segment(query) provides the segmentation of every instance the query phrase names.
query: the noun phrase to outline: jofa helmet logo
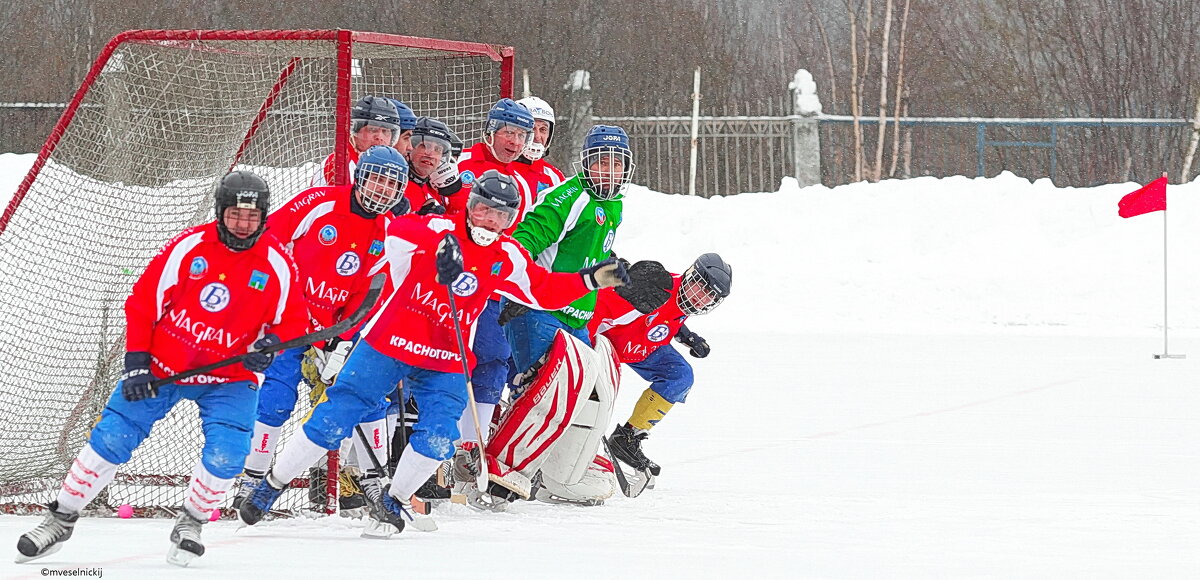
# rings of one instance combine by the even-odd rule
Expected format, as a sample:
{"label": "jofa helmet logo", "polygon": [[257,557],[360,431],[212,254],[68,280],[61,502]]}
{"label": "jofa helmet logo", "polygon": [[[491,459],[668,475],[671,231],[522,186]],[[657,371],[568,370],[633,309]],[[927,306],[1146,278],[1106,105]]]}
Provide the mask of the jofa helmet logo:
{"label": "jofa helmet logo", "polygon": [[189,268],[189,277],[192,279],[200,279],[208,272],[208,265],[206,259],[201,256],[197,256],[192,261]]}
{"label": "jofa helmet logo", "polygon": [[343,276],[349,276],[355,273],[359,270],[361,263],[360,258],[353,251],[348,251],[340,256],[335,266],[337,273]]}
{"label": "jofa helmet logo", "polygon": [[650,329],[647,334],[647,339],[653,342],[664,342],[669,336],[669,327],[665,324],[659,324]]}
{"label": "jofa helmet logo", "polygon": [[217,312],[221,311],[227,307],[230,301],[230,292],[227,286],[218,282],[212,282],[205,286],[200,293],[199,299],[202,307],[209,312]]}
{"label": "jofa helmet logo", "polygon": [[337,229],[332,225],[324,225],[319,232],[319,241],[324,245],[331,245],[337,240]]}
{"label": "jofa helmet logo", "polygon": [[469,272],[463,272],[458,277],[451,285],[451,290],[457,295],[464,297],[474,294],[478,289],[478,280],[476,276]]}

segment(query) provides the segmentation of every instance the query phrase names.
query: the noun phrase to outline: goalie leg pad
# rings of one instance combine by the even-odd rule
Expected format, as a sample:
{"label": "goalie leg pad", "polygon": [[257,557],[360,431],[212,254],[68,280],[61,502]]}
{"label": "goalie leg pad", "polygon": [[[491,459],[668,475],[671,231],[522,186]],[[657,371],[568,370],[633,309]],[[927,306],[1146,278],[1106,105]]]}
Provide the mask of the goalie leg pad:
{"label": "goalie leg pad", "polygon": [[494,457],[503,467],[500,472],[517,471],[530,480],[547,458],[547,452],[574,420],[588,391],[597,371],[597,360],[594,351],[580,340],[560,330],[556,334],[545,363],[531,385],[507,410],[487,448],[488,455]]}
{"label": "goalie leg pad", "polygon": [[568,484],[557,481],[543,470],[541,480],[542,486],[537,493],[537,499],[553,503],[567,502],[588,505],[598,505],[615,493],[617,486],[614,467],[610,460],[602,456],[595,456],[584,472],[583,477],[576,483]]}
{"label": "goalie leg pad", "polygon": [[[541,469],[544,480],[556,482],[565,486],[573,486],[581,483],[586,475],[591,473],[602,439],[611,420],[620,375],[619,361],[611,344],[606,337],[598,336],[595,351],[600,366],[595,373],[591,389],[580,410],[562,437],[553,445]],[[610,469],[607,477],[600,477],[608,484],[606,497],[612,493],[612,481]]]}

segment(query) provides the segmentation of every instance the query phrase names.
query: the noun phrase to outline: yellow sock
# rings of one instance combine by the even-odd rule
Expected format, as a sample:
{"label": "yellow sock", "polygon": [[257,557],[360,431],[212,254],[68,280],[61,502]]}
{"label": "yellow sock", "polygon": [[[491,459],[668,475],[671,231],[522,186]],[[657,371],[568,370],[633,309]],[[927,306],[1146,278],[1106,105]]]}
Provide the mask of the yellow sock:
{"label": "yellow sock", "polygon": [[636,429],[649,430],[673,407],[673,403],[668,402],[648,387],[636,404],[628,423]]}

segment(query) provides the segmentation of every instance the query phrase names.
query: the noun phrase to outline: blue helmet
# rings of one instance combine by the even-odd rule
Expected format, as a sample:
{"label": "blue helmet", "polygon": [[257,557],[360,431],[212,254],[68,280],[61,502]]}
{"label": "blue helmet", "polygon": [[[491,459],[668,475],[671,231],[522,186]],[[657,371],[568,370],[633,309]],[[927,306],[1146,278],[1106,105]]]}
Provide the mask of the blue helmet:
{"label": "blue helmet", "polygon": [[[354,191],[361,206],[370,213],[381,214],[386,212],[398,204],[403,199],[403,192],[407,184],[409,166],[403,156],[393,147],[378,145],[370,148],[361,155],[356,165]],[[369,182],[372,174],[394,180],[395,187],[380,186]]]}
{"label": "blue helmet", "polygon": [[531,113],[524,106],[509,98],[505,98],[498,101],[487,113],[487,123],[484,134],[490,134],[507,125],[511,125],[529,132],[531,138],[534,125],[534,119]]}
{"label": "blue helmet", "polygon": [[412,109],[405,103],[397,99],[393,99],[389,98],[397,110],[399,121],[399,126],[402,131],[408,131],[414,129],[418,118]]}
{"label": "blue helmet", "polygon": [[[620,126],[596,125],[591,128],[585,137],[578,164],[578,168],[586,184],[597,199],[604,200],[612,199],[618,196],[629,182],[635,167],[627,133]],[[614,161],[620,163],[620,175],[615,175],[611,169]]]}

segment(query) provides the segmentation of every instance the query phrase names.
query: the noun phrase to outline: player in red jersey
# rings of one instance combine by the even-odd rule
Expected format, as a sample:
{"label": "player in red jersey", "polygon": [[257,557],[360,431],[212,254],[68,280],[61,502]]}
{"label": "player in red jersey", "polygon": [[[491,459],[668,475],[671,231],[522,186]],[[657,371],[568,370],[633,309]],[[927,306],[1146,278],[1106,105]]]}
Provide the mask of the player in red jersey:
{"label": "player in red jersey", "polygon": [[457,159],[454,149],[457,142],[461,154],[461,141],[445,123],[428,117],[421,117],[416,121],[411,138],[412,147],[407,156],[410,168],[409,179],[405,194],[413,211],[421,215],[432,213],[443,214],[449,198],[460,191],[462,184],[457,166]]}
{"label": "player in red jersey", "polygon": [[[346,149],[349,176],[353,179],[356,165],[361,154],[374,146],[382,145],[396,148],[403,156],[410,146],[409,135],[416,121],[416,116],[408,106],[397,100],[369,95],[363,97],[356,103],[351,111],[351,127],[349,145]],[[319,187],[333,184],[335,175],[334,154],[330,153],[310,179],[310,187]]]}
{"label": "player in red jersey", "polygon": [[[270,236],[263,236],[269,197],[268,185],[254,173],[236,170],[222,178],[215,189],[216,221],[185,230],[166,245],[149,263],[125,303],[127,329],[125,371],[64,481],[43,522],[18,540],[18,561],[27,561],[56,552],[71,535],[80,511],[113,480],[118,465],[129,461],[134,450],[146,439],[154,423],[165,416],[182,398],[197,403],[204,436],[203,447],[170,537],[172,546],[167,561],[183,566],[204,552],[199,533],[234,481],[249,450],[259,384],[274,355],[256,351],[306,333],[309,313],[300,297],[295,266],[287,250]],[[154,389],[152,381],[249,352],[243,363],[231,365]]]}
{"label": "player in red jersey", "polygon": [[523,153],[517,160],[522,174],[532,191],[534,201],[540,201],[543,191],[566,180],[564,174],[546,159],[554,131],[555,115],[553,108],[541,98],[530,96],[517,101],[529,110],[535,121],[532,141],[524,148]]}
{"label": "player in red jersey", "polygon": [[[357,166],[354,185],[309,188],[270,215],[267,222],[269,231],[291,250],[299,269],[299,291],[306,301],[317,328],[327,327],[344,318],[361,303],[370,283],[368,273],[383,255],[385,234],[393,210],[399,205],[403,214],[408,206],[401,193],[407,180],[408,165],[398,151],[388,146],[377,145],[364,152]],[[267,371],[260,394],[252,447],[233,503],[235,508],[263,476],[272,463],[282,427],[295,409],[306,346],[282,351]],[[323,346],[322,382],[331,382],[351,350],[356,329],[351,329],[338,338],[328,340]],[[381,410],[366,418],[366,432],[385,432],[385,412]]]}
{"label": "player in red jersey", "polygon": [[[512,177],[518,184],[520,194],[518,212],[513,224],[505,233],[510,234],[534,203],[533,192],[521,173],[521,166],[517,161],[527,144],[531,142],[535,123],[528,110],[511,99],[506,98],[498,101],[488,112],[482,140],[463,151],[458,160],[458,167],[463,189],[468,190],[485,171],[490,170]],[[450,198],[448,210],[452,212],[463,211],[468,195],[458,195]]]}
{"label": "player in red jersey", "polygon": [[[643,392],[628,422],[617,427],[609,439],[609,445],[617,459],[639,471],[645,471],[654,476],[659,475],[660,467],[645,456],[640,446],[649,431],[676,404],[684,401],[693,383],[692,367],[669,342],[672,337],[689,348],[691,356],[704,359],[709,353],[709,343],[685,326],[688,316],[710,313],[729,295],[733,270],[715,253],[702,254],[682,275],[670,274],[670,288],[663,288],[659,299],[633,297],[628,301],[613,290],[600,291],[596,312],[588,327],[592,335],[602,334],[610,340],[619,359],[652,385]],[[637,265],[630,269],[637,288],[646,288],[636,278]]]}
{"label": "player in red jersey", "polygon": [[[329,403],[317,407],[300,435],[284,448],[271,472],[240,507],[239,514],[248,525],[259,521],[293,478],[327,450],[335,447],[366,411],[401,379],[414,397],[421,412],[388,491],[370,505],[375,524],[363,534],[387,536],[411,523],[419,529],[431,529],[431,521],[414,521],[409,500],[441,463],[452,456],[459,433],[456,423],[468,405],[459,340],[468,338],[493,291],[536,308],[560,308],[591,290],[627,283],[623,267],[611,259],[576,273],[551,273],[536,265],[527,252],[503,232],[517,216],[518,188],[511,178],[489,170],[478,180],[464,212],[442,216],[401,216],[389,225],[385,261],[378,266],[389,271],[392,291],[383,306],[363,329],[363,338],[352,353],[337,381],[328,390]],[[473,353],[466,351],[468,369],[475,364]]]}

